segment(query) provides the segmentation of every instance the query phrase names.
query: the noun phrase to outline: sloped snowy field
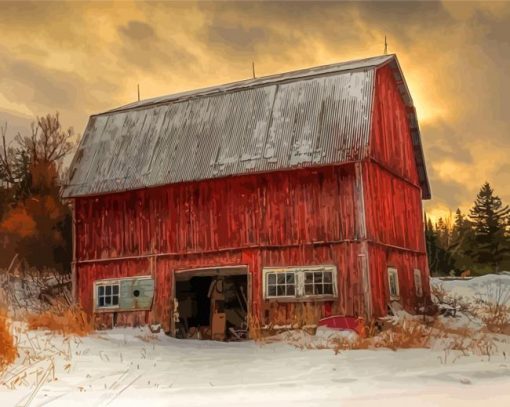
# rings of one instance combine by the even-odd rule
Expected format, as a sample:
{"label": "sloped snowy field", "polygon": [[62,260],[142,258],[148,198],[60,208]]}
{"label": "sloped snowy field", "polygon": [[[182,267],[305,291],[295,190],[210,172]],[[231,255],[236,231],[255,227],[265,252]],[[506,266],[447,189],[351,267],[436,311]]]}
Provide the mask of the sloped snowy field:
{"label": "sloped snowy field", "polygon": [[[475,406],[485,404],[493,406],[510,406],[510,357],[509,336],[496,336],[498,351],[490,356],[470,356],[456,357],[454,353],[445,355],[444,350],[416,349],[392,351],[384,349],[343,351],[337,355],[331,350],[301,350],[283,343],[257,344],[252,342],[226,343],[173,339],[162,334],[154,336],[143,329],[117,329],[83,338],[66,339],[44,332],[19,333],[23,355],[2,379],[5,385],[0,387],[0,406],[161,406],[377,406]],[[447,289],[473,297],[480,288],[477,284],[496,278],[492,276],[468,281],[454,281],[442,282]],[[34,349],[52,357],[43,357],[24,372],[24,350],[33,353]],[[16,374],[23,379],[10,390],[6,387]],[[510,277],[504,276],[501,284],[510,284]],[[50,363],[52,358],[56,362],[54,375]]]}

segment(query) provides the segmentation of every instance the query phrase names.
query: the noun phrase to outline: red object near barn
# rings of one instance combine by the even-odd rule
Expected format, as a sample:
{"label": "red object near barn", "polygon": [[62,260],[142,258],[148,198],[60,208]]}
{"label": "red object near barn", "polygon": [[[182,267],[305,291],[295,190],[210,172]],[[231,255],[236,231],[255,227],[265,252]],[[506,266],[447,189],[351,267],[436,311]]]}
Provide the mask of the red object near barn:
{"label": "red object near barn", "polygon": [[318,326],[321,326],[337,330],[350,330],[355,332],[360,335],[364,336],[365,330],[364,322],[363,318],[357,318],[337,315],[324,318],[319,320]]}
{"label": "red object near barn", "polygon": [[250,326],[298,325],[315,324],[323,317],[339,315],[369,319],[386,315],[391,301],[412,312],[430,301],[429,281],[422,214],[422,199],[431,198],[415,109],[396,56],[388,55],[313,68],[132,103],[91,117],[71,166],[69,183],[64,187],[64,196],[74,201],[74,295],[83,308],[95,318],[97,326],[158,324],[175,336],[208,335],[212,319],[225,316],[225,332],[239,338]]}

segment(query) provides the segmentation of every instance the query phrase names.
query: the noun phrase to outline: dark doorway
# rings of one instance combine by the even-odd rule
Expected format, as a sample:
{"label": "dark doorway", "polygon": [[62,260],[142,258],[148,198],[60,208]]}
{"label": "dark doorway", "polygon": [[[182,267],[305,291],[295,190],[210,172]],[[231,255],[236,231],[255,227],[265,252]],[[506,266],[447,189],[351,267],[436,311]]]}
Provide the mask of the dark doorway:
{"label": "dark doorway", "polygon": [[177,312],[174,317],[175,331],[175,336],[181,338],[227,340],[239,340],[247,338],[248,292],[248,281],[245,268],[222,268],[218,269],[206,269],[176,273],[175,298],[177,302]]}

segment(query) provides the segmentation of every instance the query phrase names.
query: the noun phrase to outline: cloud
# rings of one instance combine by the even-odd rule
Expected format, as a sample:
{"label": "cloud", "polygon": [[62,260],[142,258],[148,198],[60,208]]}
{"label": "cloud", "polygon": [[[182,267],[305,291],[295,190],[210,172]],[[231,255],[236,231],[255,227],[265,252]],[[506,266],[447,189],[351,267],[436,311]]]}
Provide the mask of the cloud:
{"label": "cloud", "polygon": [[146,41],[155,40],[156,36],[153,28],[148,24],[144,22],[140,21],[132,20],[125,25],[119,27],[119,32],[123,35],[129,40],[138,41]]}
{"label": "cloud", "polygon": [[213,21],[213,24],[207,26],[207,29],[205,30],[203,39],[213,44],[218,43],[231,48],[236,51],[245,52],[253,52],[256,45],[260,45],[267,40],[268,34],[266,30],[261,27],[245,27],[239,23],[234,23],[221,19]]}
{"label": "cloud", "polygon": [[247,78],[251,77],[251,60],[255,61],[258,76],[382,53],[386,34],[390,52],[397,53],[417,108],[433,196],[426,208],[469,207],[482,182],[489,180],[503,199],[510,201],[510,172],[505,165],[510,155],[510,123],[507,117],[510,98],[510,4],[502,2],[461,3],[457,2],[127,2],[117,3],[1,3],[0,24],[2,43],[0,50],[0,109],[35,115],[60,110],[66,125],[84,128],[88,115],[134,101],[136,97],[136,84],[140,83],[142,98],[150,97]]}

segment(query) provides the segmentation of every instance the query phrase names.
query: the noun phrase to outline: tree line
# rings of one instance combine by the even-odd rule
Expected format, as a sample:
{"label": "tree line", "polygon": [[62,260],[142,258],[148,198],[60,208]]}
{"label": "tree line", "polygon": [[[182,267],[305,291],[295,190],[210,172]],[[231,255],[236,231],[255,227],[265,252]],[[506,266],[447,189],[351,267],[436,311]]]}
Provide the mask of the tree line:
{"label": "tree line", "polygon": [[487,181],[482,186],[474,202],[473,206],[467,214],[457,209],[454,216],[447,219],[439,218],[435,224],[431,219],[425,215],[425,234],[430,273],[434,275],[458,275],[464,272],[477,275],[506,270],[510,270],[510,209],[495,193],[493,189]]}
{"label": "tree line", "polygon": [[7,269],[16,255],[29,266],[40,269],[50,269],[63,273],[69,272],[72,258],[72,219],[70,206],[61,199],[60,188],[64,174],[63,160],[74,147],[75,135],[72,128],[64,129],[57,113],[35,118],[29,134],[17,134],[9,144],[7,138],[8,128],[6,123],[0,127],[0,269]]}

